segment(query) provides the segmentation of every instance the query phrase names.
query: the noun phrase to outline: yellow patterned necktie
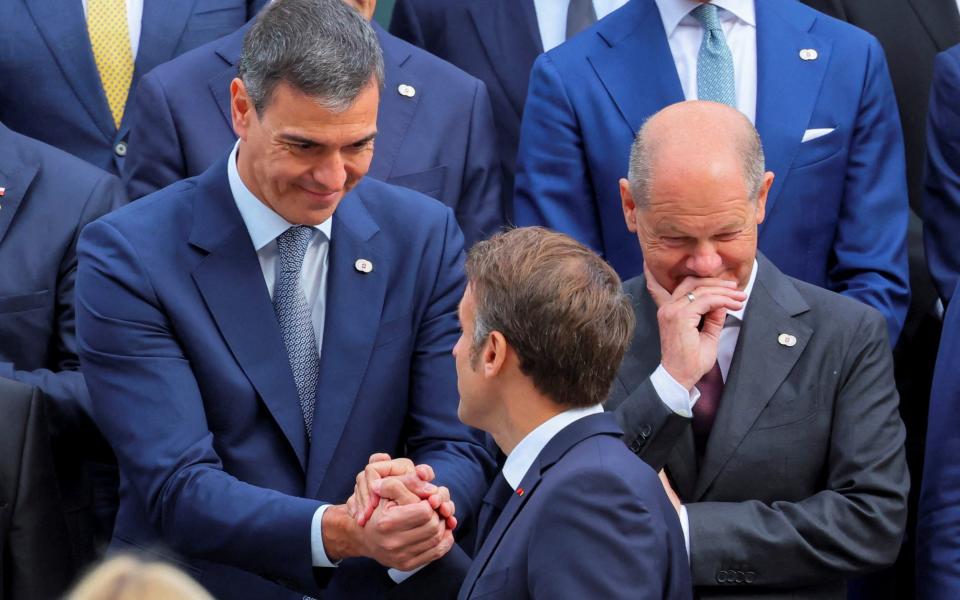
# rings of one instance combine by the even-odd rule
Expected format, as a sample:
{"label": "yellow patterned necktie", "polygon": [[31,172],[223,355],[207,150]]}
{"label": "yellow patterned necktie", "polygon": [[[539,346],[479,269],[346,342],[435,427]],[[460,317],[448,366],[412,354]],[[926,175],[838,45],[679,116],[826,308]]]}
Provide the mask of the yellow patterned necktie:
{"label": "yellow patterned necktie", "polygon": [[126,8],[126,0],[87,0],[87,26],[96,65],[115,125],[118,129],[122,119],[134,71],[134,64],[130,42]]}

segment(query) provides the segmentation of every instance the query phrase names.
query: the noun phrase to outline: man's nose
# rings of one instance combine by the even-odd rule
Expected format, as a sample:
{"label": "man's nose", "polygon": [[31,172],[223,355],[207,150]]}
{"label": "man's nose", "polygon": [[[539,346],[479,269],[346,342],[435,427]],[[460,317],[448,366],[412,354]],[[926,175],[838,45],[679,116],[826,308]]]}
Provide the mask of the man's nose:
{"label": "man's nose", "polygon": [[343,189],[347,176],[344,161],[339,153],[332,153],[322,159],[319,163],[315,165],[311,172],[313,180],[321,186],[327,192],[333,192]]}
{"label": "man's nose", "polygon": [[693,253],[688,257],[686,266],[688,270],[700,277],[709,277],[717,274],[722,264],[722,260],[715,247],[712,243],[707,242],[698,244]]}

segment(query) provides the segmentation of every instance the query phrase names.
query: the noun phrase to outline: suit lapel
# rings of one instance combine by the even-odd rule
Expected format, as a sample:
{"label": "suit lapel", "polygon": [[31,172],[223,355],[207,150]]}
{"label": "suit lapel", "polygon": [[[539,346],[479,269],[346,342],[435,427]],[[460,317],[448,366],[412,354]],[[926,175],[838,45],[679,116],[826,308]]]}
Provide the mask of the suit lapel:
{"label": "suit lapel", "polygon": [[[344,199],[334,214],[330,247],[324,334],[321,355],[318,392],[308,467],[306,492],[311,497],[317,497],[330,461],[338,444],[368,368],[368,364],[377,336],[390,270],[389,257],[379,250],[375,238],[378,227],[363,204],[364,187],[363,182]],[[363,258],[374,264],[373,272],[363,273],[355,268],[356,260]]]}
{"label": "suit lapel", "polygon": [[[758,275],[748,304],[720,405],[700,470],[692,500],[700,501],[801,356],[813,332],[812,328],[793,317],[807,311],[808,307],[791,282],[768,261],[760,255]],[[781,334],[788,334],[797,338],[794,346],[783,345],[777,340]]]}
{"label": "suit lapel", "polygon": [[230,85],[233,79],[239,75],[237,65],[242,52],[243,39],[252,22],[250,21],[240,29],[220,40],[215,51],[224,61],[224,69],[208,81],[209,89],[227,124],[231,131],[233,130],[230,102]]}
{"label": "suit lapel", "polygon": [[168,61],[175,57],[175,53],[180,43],[184,29],[192,13],[196,0],[144,0],[140,40],[135,63],[134,82],[158,65]]}
{"label": "suit lapel", "polygon": [[600,413],[581,418],[568,425],[554,436],[545,446],[524,476],[516,493],[511,495],[503,510],[474,559],[464,581],[459,598],[469,598],[474,586],[491,558],[495,553],[498,545],[521,510],[535,492],[545,473],[555,464],[573,447],[585,439],[598,435],[613,435],[620,437],[623,432],[617,424],[615,416],[611,413]]}
{"label": "suit lapel", "polygon": [[225,157],[200,176],[194,205],[196,214],[190,242],[208,255],[193,270],[193,278],[228,347],[286,437],[305,471],[307,462],[307,439],[299,398],[287,358],[287,353],[255,250],[229,189]]}
{"label": "suit lapel", "polygon": [[[595,32],[606,41],[607,46],[589,55],[588,59],[622,116],[635,135],[646,118],[666,106],[685,99],[657,6],[653,0],[634,0],[622,8],[616,19],[603,19]],[[637,57],[643,57],[642,64],[638,62]]]}
{"label": "suit lapel", "polygon": [[530,73],[534,61],[543,51],[533,0],[491,0],[487,2],[472,2],[467,8],[473,20],[479,37],[492,67],[517,115],[522,115]]}
{"label": "suit lapel", "polygon": [[[423,93],[421,81],[412,70],[404,66],[410,56],[409,50],[398,40],[385,31],[379,25],[373,24],[383,52],[385,68],[385,83],[381,96],[377,122],[378,131],[374,156],[369,175],[385,181],[394,174],[393,168]],[[416,91],[412,97],[400,94],[398,89],[401,84],[410,86]]]}
{"label": "suit lapel", "polygon": [[[767,170],[775,172],[776,178],[767,200],[766,209],[768,215],[772,211],[802,140],[805,130],[812,125],[810,121],[829,62],[832,42],[809,34],[817,17],[811,14],[798,3],[774,2],[757,2],[757,106],[756,125],[761,137],[766,159]],[[799,52],[805,49],[817,50],[817,60],[802,60]]]}
{"label": "suit lapel", "polygon": [[934,41],[938,51],[942,51],[956,44],[960,38],[960,14],[955,0],[906,0]]}
{"label": "suit lapel", "polygon": [[23,161],[22,157],[13,153],[14,144],[10,143],[13,133],[0,124],[0,187],[5,188],[4,194],[0,197],[0,242],[2,242],[29,188],[39,169],[38,164],[30,164]]}
{"label": "suit lapel", "polygon": [[80,103],[107,140],[112,142],[117,133],[94,59],[86,27],[86,21],[81,2],[63,2],[59,0],[32,0],[24,3],[65,78],[73,89]]}

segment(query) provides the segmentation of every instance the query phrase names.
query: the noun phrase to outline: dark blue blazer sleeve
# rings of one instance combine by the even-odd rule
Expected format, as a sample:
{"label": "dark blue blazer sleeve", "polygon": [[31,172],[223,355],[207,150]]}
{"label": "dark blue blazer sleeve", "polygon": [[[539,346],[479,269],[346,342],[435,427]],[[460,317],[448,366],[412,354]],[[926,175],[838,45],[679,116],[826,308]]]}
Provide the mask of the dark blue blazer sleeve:
{"label": "dark blue blazer sleeve", "polygon": [[960,363],[960,306],[955,303],[948,308],[932,388],[923,475],[918,514],[917,537],[917,578],[919,597],[931,600],[949,600],[960,597],[960,462],[957,458],[960,454],[960,375],[957,368]]}
{"label": "dark blue blazer sleeve", "polygon": [[950,301],[960,278],[960,182],[960,46],[956,46],[936,56],[927,125],[927,161],[923,200],[924,242],[928,266],[940,296],[946,302]]}

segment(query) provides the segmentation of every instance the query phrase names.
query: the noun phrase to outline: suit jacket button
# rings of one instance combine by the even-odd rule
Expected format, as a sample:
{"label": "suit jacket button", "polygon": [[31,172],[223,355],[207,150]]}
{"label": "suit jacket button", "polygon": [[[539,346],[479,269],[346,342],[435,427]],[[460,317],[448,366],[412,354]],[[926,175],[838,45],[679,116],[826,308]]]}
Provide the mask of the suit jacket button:
{"label": "suit jacket button", "polygon": [[744,573],[744,577],[745,583],[752,583],[755,579],[755,572],[749,571]]}
{"label": "suit jacket button", "polygon": [[635,441],[631,443],[629,447],[630,451],[636,454],[640,452],[641,448],[640,444],[636,441]]}
{"label": "suit jacket button", "polygon": [[726,571],[722,570],[721,570],[717,572],[716,579],[718,583],[722,584],[727,582],[727,576]]}
{"label": "suit jacket button", "polygon": [[645,440],[649,437],[652,431],[652,429],[650,425],[645,425],[641,428],[640,432],[640,436]]}
{"label": "suit jacket button", "polygon": [[123,141],[117,142],[114,147],[114,150],[117,156],[124,157],[127,153],[127,143]]}

